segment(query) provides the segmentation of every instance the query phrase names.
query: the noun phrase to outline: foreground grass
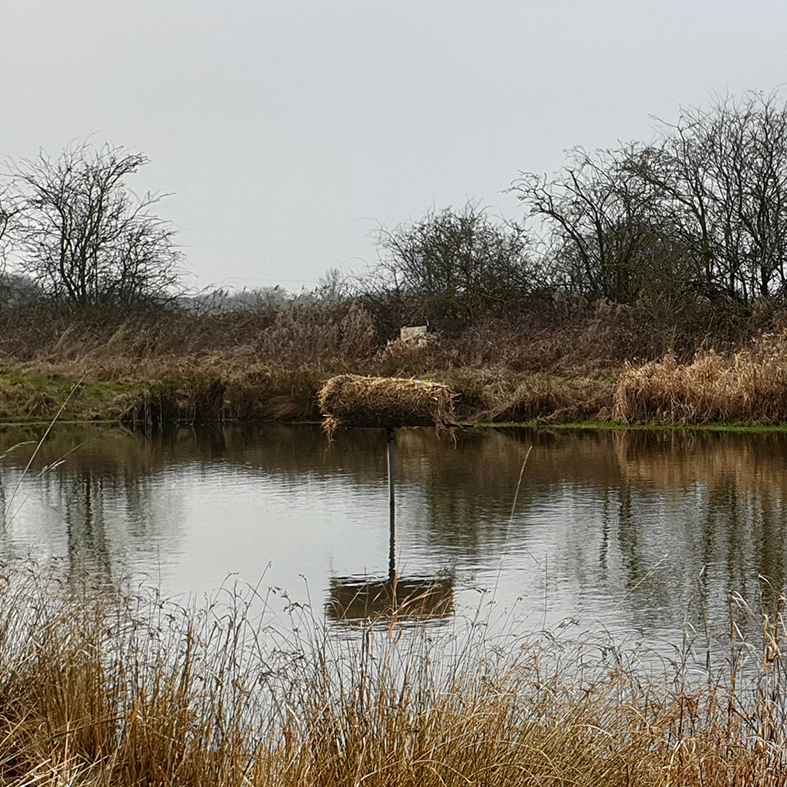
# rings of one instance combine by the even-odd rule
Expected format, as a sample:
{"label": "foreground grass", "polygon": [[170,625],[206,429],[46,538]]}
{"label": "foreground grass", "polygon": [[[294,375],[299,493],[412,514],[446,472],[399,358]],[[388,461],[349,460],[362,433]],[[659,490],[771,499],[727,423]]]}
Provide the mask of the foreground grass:
{"label": "foreground grass", "polygon": [[290,626],[268,627],[259,621],[267,601],[254,592],[230,592],[202,609],[184,609],[150,592],[131,593],[59,582],[53,574],[5,569],[0,610],[0,780],[6,785],[327,785],[623,785],[775,785],[787,783],[784,664],[778,645],[784,630],[780,600],[764,622],[759,646],[733,639],[725,666],[692,675],[687,651],[655,671],[619,649],[609,637],[575,642],[553,636],[489,638],[480,622],[445,633],[419,632],[388,621],[340,636],[295,604],[290,606]]}

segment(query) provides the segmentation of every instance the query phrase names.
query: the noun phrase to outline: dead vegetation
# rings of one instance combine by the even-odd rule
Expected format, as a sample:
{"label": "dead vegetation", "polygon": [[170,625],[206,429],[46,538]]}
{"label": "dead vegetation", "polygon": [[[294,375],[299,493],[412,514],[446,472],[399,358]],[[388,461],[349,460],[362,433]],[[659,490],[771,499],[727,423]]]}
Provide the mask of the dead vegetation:
{"label": "dead vegetation", "polygon": [[[144,590],[132,595],[112,588],[63,584],[53,572],[4,568],[0,595],[0,780],[6,785],[159,786],[371,785],[377,787],[585,785],[591,787],[782,785],[787,779],[787,727],[784,716],[783,598],[763,615],[732,598],[731,638],[719,663],[685,647],[672,662],[658,662],[603,635],[571,639],[565,633],[485,639],[482,625],[430,631],[359,622],[354,632],[339,631],[291,604],[291,628],[258,623],[269,599],[231,587],[203,608],[183,608]],[[742,617],[761,620],[757,641],[745,642],[736,636]]]}
{"label": "dead vegetation", "polygon": [[[782,375],[785,341],[776,332],[739,351],[747,331],[716,337],[713,350],[702,350],[712,339],[675,331],[641,310],[600,301],[594,304],[564,299],[538,305],[515,321],[488,320],[458,333],[430,333],[413,341],[385,340],[378,318],[358,301],[283,305],[267,303],[234,311],[103,314],[94,310],[80,315],[41,305],[5,324],[0,335],[0,419],[51,419],[70,395],[63,417],[70,419],[109,419],[153,425],[164,421],[237,420],[319,420],[317,394],[329,378],[343,375],[411,379],[449,386],[455,394],[454,411],[458,420],[498,422],[606,420],[696,423],[737,420],[774,424],[786,419]],[[783,318],[771,313],[761,319],[774,324]]]}
{"label": "dead vegetation", "polygon": [[765,334],[749,348],[726,356],[711,350],[697,354],[691,362],[681,364],[671,353],[659,361],[625,369],[615,387],[612,415],[614,420],[629,422],[655,422],[694,424],[717,422],[745,422],[763,424],[778,424],[787,421],[787,332],[777,336]]}

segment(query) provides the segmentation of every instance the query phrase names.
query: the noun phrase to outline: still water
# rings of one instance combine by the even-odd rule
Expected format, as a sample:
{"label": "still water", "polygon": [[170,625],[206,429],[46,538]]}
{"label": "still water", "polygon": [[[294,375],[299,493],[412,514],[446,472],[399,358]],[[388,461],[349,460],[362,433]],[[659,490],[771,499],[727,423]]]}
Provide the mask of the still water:
{"label": "still water", "polygon": [[[573,619],[651,642],[675,640],[686,627],[726,629],[729,595],[737,593],[750,600],[787,584],[787,434],[467,430],[453,440],[424,429],[398,431],[396,447],[397,496],[396,567],[402,588],[438,583],[442,597],[437,619],[448,620],[492,603],[533,630]],[[267,425],[254,428],[181,429],[151,436],[95,427],[59,427],[52,431],[27,469],[42,430],[6,427],[0,436],[0,557],[58,559],[65,572],[88,572],[98,580],[129,579],[157,584],[168,596],[199,598],[236,579],[266,588],[279,588],[321,612],[366,580],[384,581],[389,571],[389,522],[385,434],[378,430],[353,430],[340,434],[330,446],[317,427]],[[518,493],[519,471],[532,446]]]}

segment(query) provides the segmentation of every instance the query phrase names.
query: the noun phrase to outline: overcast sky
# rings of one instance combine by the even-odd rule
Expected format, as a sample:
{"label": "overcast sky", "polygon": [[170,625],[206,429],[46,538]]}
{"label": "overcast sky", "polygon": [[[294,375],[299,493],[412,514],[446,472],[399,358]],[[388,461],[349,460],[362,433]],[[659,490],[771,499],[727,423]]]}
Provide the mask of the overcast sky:
{"label": "overcast sky", "polygon": [[522,170],[553,174],[564,163],[564,150],[580,145],[591,150],[654,137],[654,116],[674,121],[681,106],[707,105],[714,95],[757,89],[787,97],[787,4],[782,0],[540,0],[406,0],[125,0],[5,0],[0,31],[0,158],[32,158],[41,147],[55,155],[72,140],[106,141],[145,153],[152,162],[129,181],[136,191],[157,190],[171,193],[157,212],[175,223],[188,260],[188,286],[260,287],[281,284],[293,292],[313,285],[330,266],[359,272],[375,260],[373,230],[418,219],[431,207],[461,206],[467,199],[478,200],[495,214],[520,219],[523,212],[513,196],[503,193]]}

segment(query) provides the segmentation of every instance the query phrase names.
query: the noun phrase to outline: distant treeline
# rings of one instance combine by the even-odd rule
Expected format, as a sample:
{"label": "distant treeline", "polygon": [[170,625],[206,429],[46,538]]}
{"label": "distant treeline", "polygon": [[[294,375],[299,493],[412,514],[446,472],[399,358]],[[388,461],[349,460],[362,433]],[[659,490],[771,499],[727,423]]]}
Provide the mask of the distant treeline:
{"label": "distant treeline", "polygon": [[566,166],[551,179],[523,171],[511,188],[521,201],[528,221],[524,224],[496,222],[474,206],[431,213],[419,222],[379,234],[382,257],[377,297],[401,297],[419,303],[425,315],[471,318],[481,313],[517,311],[530,298],[559,293],[592,301],[606,299],[617,304],[638,305],[653,314],[678,320],[709,308],[734,314],[748,311],[756,304],[782,304],[787,294],[787,106],[775,98],[753,93],[740,100],[724,99],[708,109],[684,110],[675,124],[661,123],[655,140],[592,153],[577,148],[569,156]]}
{"label": "distant treeline", "polygon": [[402,323],[464,324],[503,317],[514,320],[544,303],[551,309],[603,302],[638,310],[639,317],[664,325],[694,326],[697,334],[727,326],[740,326],[782,309],[787,291],[787,105],[777,97],[751,93],[740,99],[725,98],[706,109],[683,110],[675,124],[659,123],[654,140],[591,153],[579,148],[570,153],[565,167],[551,178],[523,171],[510,187],[523,204],[521,223],[494,218],[478,203],[429,212],[419,220],[377,233],[379,263],[364,274],[346,278],[333,269],[313,292],[291,295],[277,288],[232,294],[224,292],[185,296],[179,286],[181,256],[172,226],[152,214],[158,195],[135,196],[124,183],[147,159],[113,146],[72,145],[55,161],[46,155],[8,167],[0,183],[0,245],[7,272],[0,280],[0,309],[6,312],[42,299],[71,309],[163,306],[203,312],[356,301],[376,320],[382,335],[389,335]]}

